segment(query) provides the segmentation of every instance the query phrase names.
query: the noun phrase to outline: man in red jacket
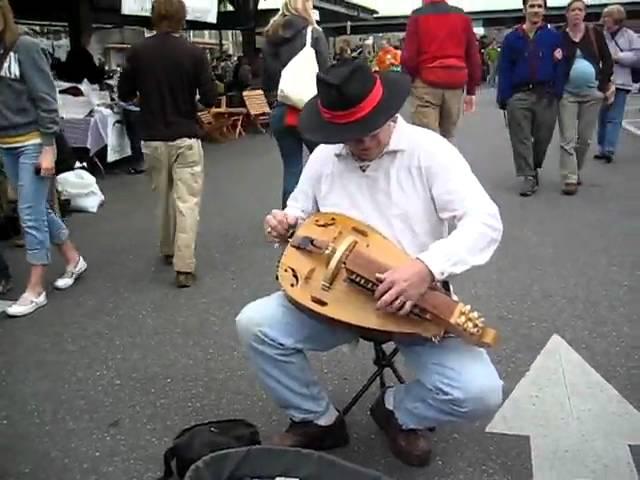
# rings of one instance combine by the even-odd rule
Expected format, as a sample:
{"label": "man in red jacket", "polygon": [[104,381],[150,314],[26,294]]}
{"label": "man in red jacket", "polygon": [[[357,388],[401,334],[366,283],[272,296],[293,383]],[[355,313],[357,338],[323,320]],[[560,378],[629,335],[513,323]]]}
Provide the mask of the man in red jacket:
{"label": "man in red jacket", "polygon": [[481,61],[478,45],[471,21],[462,9],[451,6],[444,0],[424,0],[424,5],[413,12],[409,18],[402,57],[402,67],[413,79],[412,95],[415,105],[413,116],[413,123],[438,132],[447,139],[452,138],[461,113],[465,90],[464,106],[465,112],[475,111],[475,92],[481,81]]}

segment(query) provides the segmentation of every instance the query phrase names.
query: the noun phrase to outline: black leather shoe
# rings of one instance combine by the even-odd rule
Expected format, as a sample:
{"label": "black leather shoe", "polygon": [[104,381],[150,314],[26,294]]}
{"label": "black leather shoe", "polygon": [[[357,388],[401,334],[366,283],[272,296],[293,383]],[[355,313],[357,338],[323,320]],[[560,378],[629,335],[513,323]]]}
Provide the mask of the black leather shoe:
{"label": "black leather shoe", "polygon": [[349,444],[349,437],[345,420],[343,416],[339,416],[333,424],[328,426],[321,426],[313,422],[297,422],[291,421],[286,431],[278,435],[269,443],[276,446],[314,450],[329,450],[343,447]]}

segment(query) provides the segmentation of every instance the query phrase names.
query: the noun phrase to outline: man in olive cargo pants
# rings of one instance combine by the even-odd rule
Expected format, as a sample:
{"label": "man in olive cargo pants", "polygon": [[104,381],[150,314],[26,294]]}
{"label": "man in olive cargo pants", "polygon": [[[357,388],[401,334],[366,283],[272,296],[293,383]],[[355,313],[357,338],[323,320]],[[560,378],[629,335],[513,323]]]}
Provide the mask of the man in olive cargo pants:
{"label": "man in olive cargo pants", "polygon": [[[538,178],[538,170],[542,168],[548,148],[554,133],[558,111],[558,101],[550,92],[533,90],[517,93],[512,96],[507,105],[508,128],[512,146],[514,163],[517,176],[525,179],[533,178],[537,188]],[[522,196],[528,196],[533,188],[529,185],[523,187]]]}

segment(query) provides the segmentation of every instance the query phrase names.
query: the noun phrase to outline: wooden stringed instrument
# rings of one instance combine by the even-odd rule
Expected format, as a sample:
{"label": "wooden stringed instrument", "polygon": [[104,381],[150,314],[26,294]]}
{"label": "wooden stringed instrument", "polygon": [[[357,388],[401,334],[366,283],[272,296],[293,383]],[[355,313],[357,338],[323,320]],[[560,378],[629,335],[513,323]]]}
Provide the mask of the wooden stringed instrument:
{"label": "wooden stringed instrument", "polygon": [[483,347],[494,347],[498,340],[498,332],[485,326],[483,318],[469,306],[455,300],[435,283],[416,303],[409,315],[405,316],[377,311],[373,294],[379,284],[376,276],[409,261],[413,258],[370,226],[344,215],[332,213],[318,213],[311,216],[296,229],[279,262],[277,278],[289,300],[322,316],[360,329],[387,334],[393,337],[418,336],[437,341],[447,334],[455,335],[472,344]]}

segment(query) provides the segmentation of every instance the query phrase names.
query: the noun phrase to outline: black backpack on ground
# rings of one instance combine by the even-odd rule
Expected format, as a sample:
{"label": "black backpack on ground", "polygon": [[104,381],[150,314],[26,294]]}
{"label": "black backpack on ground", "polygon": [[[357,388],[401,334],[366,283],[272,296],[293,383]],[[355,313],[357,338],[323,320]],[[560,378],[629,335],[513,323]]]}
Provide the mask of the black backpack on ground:
{"label": "black backpack on ground", "polygon": [[183,479],[191,466],[202,458],[212,453],[228,449],[253,446],[261,444],[259,433],[254,425],[244,420],[236,419],[213,421],[198,424],[185,428],[175,438],[172,445],[164,454],[164,474],[158,480],[169,480],[175,475],[171,464],[175,459],[176,472],[179,479]]}

